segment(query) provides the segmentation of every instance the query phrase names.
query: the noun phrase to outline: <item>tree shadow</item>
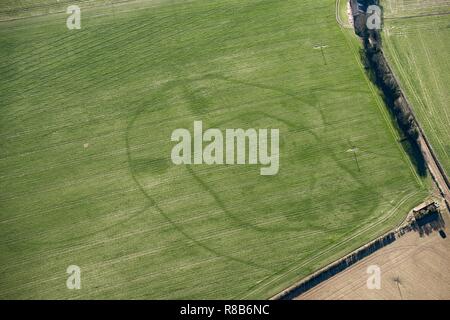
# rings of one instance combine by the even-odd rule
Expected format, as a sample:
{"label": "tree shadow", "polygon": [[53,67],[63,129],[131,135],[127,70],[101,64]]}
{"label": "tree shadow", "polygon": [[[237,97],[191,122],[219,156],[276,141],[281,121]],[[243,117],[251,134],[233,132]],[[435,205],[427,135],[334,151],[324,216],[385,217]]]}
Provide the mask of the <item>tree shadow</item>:
{"label": "tree shadow", "polygon": [[408,133],[408,128],[402,125],[402,121],[399,120],[399,114],[398,109],[395,105],[396,96],[385,84],[381,78],[373,69],[373,62],[371,62],[367,53],[364,49],[360,49],[360,57],[367,75],[371,82],[376,85],[382,98],[384,103],[387,107],[391,119],[401,139],[399,141],[410,159],[414,167],[417,174],[421,177],[426,177],[428,173],[425,159],[420,146],[416,137],[413,136]]}

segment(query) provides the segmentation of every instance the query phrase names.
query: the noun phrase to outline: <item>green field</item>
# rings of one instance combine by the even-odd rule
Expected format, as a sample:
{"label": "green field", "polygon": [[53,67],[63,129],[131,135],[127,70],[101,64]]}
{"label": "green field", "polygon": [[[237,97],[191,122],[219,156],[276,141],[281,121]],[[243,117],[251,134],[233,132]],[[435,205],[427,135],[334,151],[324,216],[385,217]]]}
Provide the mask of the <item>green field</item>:
{"label": "green field", "polygon": [[[446,0],[424,1],[413,1],[408,2],[400,1],[389,1],[389,4],[385,4],[386,11],[385,16],[391,19],[385,19],[384,40],[384,47],[389,59],[392,64],[406,94],[412,105],[418,119],[438,156],[448,175],[450,175],[450,91],[449,87],[450,79],[450,1]],[[430,14],[433,16],[419,16]]]}
{"label": "green field", "polygon": [[380,0],[380,4],[383,6],[384,12],[384,18],[390,19],[393,18],[397,19],[400,18],[405,19],[403,18],[425,15],[437,15],[448,12],[450,8],[450,0]]}
{"label": "green field", "polygon": [[[0,176],[0,298],[159,298],[268,298],[298,280],[397,225],[427,194],[426,182],[418,178],[400,143],[384,105],[360,65],[359,43],[349,30],[341,30],[336,21],[334,0],[285,1],[200,0],[194,1],[148,1],[82,10],[82,30],[67,30],[64,13],[0,23]],[[170,162],[171,132],[177,128],[192,128],[193,120],[201,120],[209,128],[280,128],[280,170],[277,176],[259,176],[259,167],[212,165],[175,166]],[[73,264],[81,267],[82,290],[66,289],[66,268]],[[11,9],[12,1],[5,1],[0,6]],[[357,148],[357,163],[351,148]],[[322,54],[315,46],[325,46]]]}

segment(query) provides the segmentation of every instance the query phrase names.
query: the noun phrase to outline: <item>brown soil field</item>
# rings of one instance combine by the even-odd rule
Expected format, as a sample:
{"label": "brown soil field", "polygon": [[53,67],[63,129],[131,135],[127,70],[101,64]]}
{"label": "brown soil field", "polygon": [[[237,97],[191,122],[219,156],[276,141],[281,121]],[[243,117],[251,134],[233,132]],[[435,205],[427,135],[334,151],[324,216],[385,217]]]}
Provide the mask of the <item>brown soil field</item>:
{"label": "brown soil field", "polygon": [[[450,299],[450,239],[449,216],[448,212],[442,212],[445,223],[444,231],[447,237],[443,238],[436,230],[428,235],[420,236],[418,232],[410,232],[404,235],[391,244],[383,248],[347,269],[296,298],[300,300],[320,300],[324,299],[345,300],[377,299],[381,300],[420,299]],[[366,271],[371,264],[380,267],[381,273],[381,289],[368,289],[367,282],[370,275]]]}

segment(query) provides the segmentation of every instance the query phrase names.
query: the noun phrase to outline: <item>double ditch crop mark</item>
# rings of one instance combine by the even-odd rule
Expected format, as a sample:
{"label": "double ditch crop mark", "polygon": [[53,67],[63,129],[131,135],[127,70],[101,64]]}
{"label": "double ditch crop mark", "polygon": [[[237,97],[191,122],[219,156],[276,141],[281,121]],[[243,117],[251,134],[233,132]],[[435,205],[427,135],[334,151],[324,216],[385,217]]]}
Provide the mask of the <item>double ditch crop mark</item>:
{"label": "double ditch crop mark", "polygon": [[[191,236],[162,210],[139,182],[131,163],[132,158],[129,137],[129,133],[132,128],[136,120],[147,108],[144,106],[138,110],[129,124],[126,131],[126,140],[127,154],[130,174],[140,190],[149,201],[154,208],[178,231],[185,237],[192,241],[195,244],[219,256],[225,257],[248,265],[249,262],[225,255],[218,251],[207,246]],[[363,178],[359,176],[352,170],[341,164],[341,163],[329,146],[312,129],[306,128],[301,128],[293,123],[275,116],[263,112],[263,115],[284,123],[291,129],[296,130],[306,131],[312,134],[316,141],[325,147],[332,158],[341,169],[349,174],[358,184],[367,189],[373,190],[371,192],[377,194],[377,198],[385,199],[383,195],[377,193],[365,183]],[[243,221],[231,213],[217,194],[197,175],[191,167],[187,167],[188,172],[214,199],[217,204],[224,212],[228,216],[239,223],[240,226],[244,225],[258,231],[266,230],[266,228],[256,226]],[[208,75],[207,78],[232,82],[250,86],[266,90],[271,90],[285,95],[305,103],[296,93],[278,88],[260,84],[255,84],[243,81],[216,75]],[[311,258],[314,260],[335,247],[349,241],[355,237],[355,235],[340,243],[336,244]],[[266,280],[278,275],[282,274],[293,264],[289,264],[289,266],[273,273]],[[177,86],[179,81],[182,85],[182,80],[169,82],[164,89],[166,91],[172,87]],[[377,207],[379,203],[373,203],[372,210]],[[261,268],[259,265],[251,264],[251,266]],[[324,115],[319,111],[324,122]],[[203,79],[192,79],[189,81],[195,81]],[[395,212],[395,208],[390,212]],[[301,265],[305,265],[306,261]],[[309,106],[314,107],[308,103]]]}
{"label": "double ditch crop mark", "polygon": [[[300,127],[294,123],[291,122],[264,112],[260,112],[261,115],[283,123],[292,130],[302,131],[306,131],[314,137],[317,143],[322,146],[328,151],[327,153],[342,170],[348,174],[362,187],[370,193],[376,195],[376,199],[383,199],[384,197],[380,194],[374,191],[375,190],[365,183],[364,179],[353,171],[345,166],[341,162],[336,156],[334,151],[330,148],[328,143],[322,139],[319,135],[314,132],[314,128],[308,128]],[[314,95],[314,105],[312,105],[301,97],[296,93],[288,90],[262,84],[258,84],[230,78],[218,75],[209,75],[208,77],[212,79],[222,80],[243,85],[276,92],[281,93],[294,99],[297,100],[303,104],[316,109],[320,115],[322,123],[327,124],[323,111],[317,108],[318,100]],[[199,181],[202,186],[216,199],[218,199],[218,195],[203,181],[199,177],[195,175],[194,171],[191,168],[189,173],[193,174],[195,179]],[[226,212],[231,213],[226,208],[223,202],[219,200],[218,205]],[[372,201],[371,210],[374,210],[378,205],[377,201]],[[299,231],[297,228],[283,228],[284,231]],[[265,230],[268,228],[262,228],[255,226],[252,227],[258,231]],[[215,123],[212,127],[217,127],[222,123]],[[328,126],[324,125],[323,127],[326,132]],[[235,216],[235,219],[242,220],[236,217]],[[278,228],[276,231],[280,231]]]}
{"label": "double ditch crop mark", "polygon": [[[189,234],[170,217],[157,203],[144,188],[137,178],[132,164],[132,160],[129,137],[129,133],[133,127],[135,122],[140,115],[147,110],[147,106],[143,104],[136,112],[127,126],[125,137],[127,160],[129,168],[129,172],[134,182],[140,191],[149,202],[152,207],[181,234],[186,238],[199,247],[219,257],[225,258],[251,267],[268,271],[273,271],[262,266],[252,262],[237,258],[214,249],[198,240]],[[173,81],[164,86],[178,85],[178,81]],[[160,92],[167,90],[169,88],[161,88]]]}
{"label": "double ditch crop mark", "polygon": [[[279,280],[291,273],[299,269],[316,260],[325,254],[329,253],[334,249],[338,248],[361,235],[367,232],[382,223],[386,221],[393,216],[400,206],[404,203],[409,199],[421,191],[417,191],[406,195],[400,200],[395,207],[394,207],[385,215],[380,217],[377,222],[374,223],[363,228],[359,229],[357,227],[350,231],[351,236],[319,252],[308,259],[304,261],[299,265],[295,262],[291,263],[280,272],[278,272],[274,278],[270,279],[272,277],[270,276],[263,280],[268,282],[260,286],[259,284],[255,286],[253,290],[250,291],[245,295],[241,298],[245,298],[250,295],[260,291],[275,281]],[[356,233],[352,231],[357,230]]]}
{"label": "double ditch crop mark", "polygon": [[[128,126],[126,132],[127,155],[130,168],[130,172],[132,173],[133,179],[138,186],[141,191],[146,195],[144,190],[142,186],[140,186],[134,173],[132,166],[130,162],[131,156],[130,152],[129,139],[129,131],[132,127],[136,119],[140,113],[138,112]],[[247,83],[238,80],[234,80],[235,82],[267,90],[271,90],[279,92],[298,100],[302,99],[296,94],[285,90],[264,85]],[[333,152],[330,153],[338,165],[343,169],[354,176],[356,178],[352,171],[341,165],[339,161],[335,156]],[[153,202],[151,198],[145,197],[150,200],[150,201],[142,211],[146,211],[149,206],[154,206],[161,211],[160,214],[164,214],[154,201]],[[311,130],[305,129],[314,135],[319,144],[323,142],[318,135],[317,135]],[[299,129],[297,125],[284,121],[289,127],[295,129]],[[166,217],[167,219],[172,225],[176,225],[176,222],[172,221],[171,219]],[[222,80],[234,81],[233,79],[229,79],[223,78]],[[275,119],[275,117],[270,115],[266,114],[266,116],[271,117]],[[190,237],[186,233],[180,232],[184,235]],[[329,149],[326,143],[323,145]],[[283,119],[277,118],[278,122]],[[360,184],[363,181],[358,181]]]}
{"label": "double ditch crop mark", "polygon": [[[134,181],[137,185],[140,190],[149,201],[141,212],[145,212],[152,205],[160,214],[166,218],[166,220],[186,237],[191,240],[195,244],[215,254],[219,257],[223,257],[231,259],[238,262],[254,266],[259,268],[260,266],[250,264],[245,261],[224,255],[217,251],[209,248],[205,245],[204,245],[199,241],[189,236],[181,227],[177,227],[177,223],[168,217],[166,213],[159,208],[157,204],[146,192],[144,188],[140,185],[133,168],[131,162],[131,154],[129,142],[129,132],[132,128],[135,121],[141,113],[145,111],[145,107],[143,107],[142,110],[138,111],[134,116],[127,127],[126,134],[126,145],[127,155],[129,170]],[[273,90],[283,93],[292,97],[296,99],[301,99],[296,95],[292,96],[292,93],[276,88],[271,88],[267,86],[255,84],[251,84],[247,83],[247,85],[252,85],[258,87],[262,89]],[[354,172],[342,166],[339,161],[335,156],[333,152],[329,152],[333,157],[338,165],[339,165],[345,170],[349,172]],[[320,143],[324,142],[318,137],[320,136],[315,135],[316,140]],[[297,126],[291,123],[288,125],[292,128],[297,128]],[[329,149],[327,144],[325,142],[325,147]],[[275,119],[274,115],[271,117]],[[108,84],[104,84],[105,87]],[[289,123],[286,120],[285,123]],[[265,114],[270,117],[272,116]],[[315,133],[311,132],[313,134]]]}

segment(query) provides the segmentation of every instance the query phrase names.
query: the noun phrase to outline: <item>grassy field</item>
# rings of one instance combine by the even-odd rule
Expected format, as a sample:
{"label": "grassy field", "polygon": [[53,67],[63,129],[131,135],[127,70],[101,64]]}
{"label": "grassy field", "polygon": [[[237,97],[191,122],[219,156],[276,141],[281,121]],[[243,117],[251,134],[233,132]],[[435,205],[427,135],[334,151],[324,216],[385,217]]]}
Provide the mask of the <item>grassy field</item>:
{"label": "grassy field", "polygon": [[[59,13],[66,12],[67,6],[76,4],[80,6],[84,9],[96,7],[103,7],[102,12],[105,13],[106,8],[111,8],[111,13],[115,6],[126,5],[128,9],[135,4],[139,4],[143,2],[138,0],[134,1],[126,0],[2,0],[0,7],[0,21],[11,20]],[[163,1],[150,0],[146,3],[158,3]]]}
{"label": "grassy field", "polygon": [[[69,31],[65,25],[66,13],[0,23],[0,177],[0,298],[267,298],[396,225],[427,194],[426,183],[419,179],[397,140],[397,134],[374,88],[365,76],[359,62],[358,43],[349,30],[341,30],[336,22],[334,0],[288,1],[197,1],[146,1],[118,7],[100,7],[82,11],[82,29]],[[170,162],[171,132],[177,128],[192,128],[193,120],[202,120],[208,128],[280,128],[280,170],[277,176],[260,176],[257,166],[175,166]],[[73,263],[81,268],[82,290],[66,289],[66,268]],[[358,164],[349,149],[356,147]],[[314,48],[319,45],[326,46],[322,52]]]}
{"label": "grassy field", "polygon": [[[418,1],[409,3],[400,1],[389,1],[389,5],[385,4],[386,12],[384,35],[384,44],[385,50],[396,72],[420,122],[423,127],[448,175],[450,175],[450,92],[449,88],[450,76],[450,1]],[[434,14],[431,16],[419,16],[424,14]]]}
{"label": "grassy field", "polygon": [[450,11],[450,0],[381,0],[380,2],[384,9],[384,17],[389,19],[392,18],[401,18],[410,17],[429,14],[430,15],[441,14]]}

